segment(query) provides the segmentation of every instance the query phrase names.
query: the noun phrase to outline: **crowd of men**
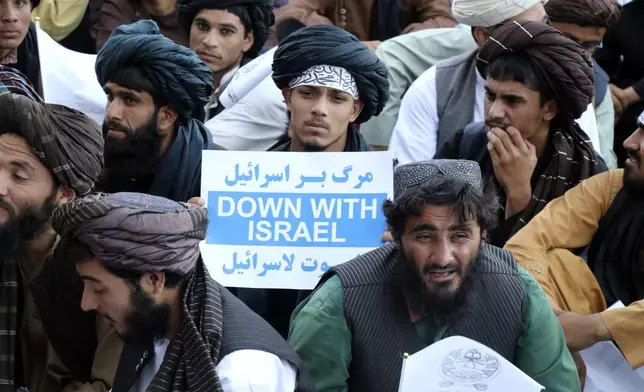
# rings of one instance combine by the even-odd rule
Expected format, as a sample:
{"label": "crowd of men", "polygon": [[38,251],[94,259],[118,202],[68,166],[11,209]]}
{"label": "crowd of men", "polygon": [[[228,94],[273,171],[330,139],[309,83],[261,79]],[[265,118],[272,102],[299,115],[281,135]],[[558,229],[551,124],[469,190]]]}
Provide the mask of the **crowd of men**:
{"label": "crowd of men", "polygon": [[[580,392],[587,372],[580,351],[604,341],[615,343],[632,369],[644,366],[643,311],[644,201],[644,0],[634,0],[623,5],[614,0],[463,0],[350,1],[296,0],[274,4],[272,0],[79,0],[0,0],[0,392],[179,392],[309,392],[398,391],[404,353],[415,353],[449,336],[464,336],[488,346],[551,392]],[[381,206],[387,222],[381,247],[351,260],[337,260],[313,291],[225,288],[210,276],[198,248],[208,228],[208,213],[200,196],[202,174],[218,168],[202,166],[202,151],[361,152],[389,149],[394,159],[393,196]],[[43,95],[35,18],[60,45],[97,55],[94,72],[107,97],[104,122],[99,125],[78,109],[52,104]],[[232,84],[256,72],[261,59],[270,60],[270,73],[230,107],[221,99]],[[608,309],[619,300],[625,307]]]}

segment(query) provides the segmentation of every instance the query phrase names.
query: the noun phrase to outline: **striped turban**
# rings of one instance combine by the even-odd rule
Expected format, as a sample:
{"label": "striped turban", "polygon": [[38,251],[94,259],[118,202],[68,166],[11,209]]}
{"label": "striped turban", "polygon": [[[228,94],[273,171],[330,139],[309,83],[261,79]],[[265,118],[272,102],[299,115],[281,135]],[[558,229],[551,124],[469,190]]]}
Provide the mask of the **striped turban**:
{"label": "striped turban", "polygon": [[149,272],[171,272],[183,276],[192,271],[200,258],[199,244],[205,237],[208,222],[207,209],[146,194],[132,193],[118,193],[114,194],[96,194],[75,200],[61,206],[54,211],[51,225],[62,238],[74,238],[85,245],[104,263],[114,269],[137,271],[142,273]]}
{"label": "striped turban", "polygon": [[488,65],[504,55],[511,53],[515,54],[523,52],[528,56],[533,67],[538,76],[543,79],[553,93],[560,113],[570,119],[578,119],[586,110],[594,96],[594,73],[591,59],[587,52],[578,44],[569,39],[552,26],[536,22],[515,22],[508,23],[497,28],[479,52],[477,60],[477,67],[481,74],[485,76]]}

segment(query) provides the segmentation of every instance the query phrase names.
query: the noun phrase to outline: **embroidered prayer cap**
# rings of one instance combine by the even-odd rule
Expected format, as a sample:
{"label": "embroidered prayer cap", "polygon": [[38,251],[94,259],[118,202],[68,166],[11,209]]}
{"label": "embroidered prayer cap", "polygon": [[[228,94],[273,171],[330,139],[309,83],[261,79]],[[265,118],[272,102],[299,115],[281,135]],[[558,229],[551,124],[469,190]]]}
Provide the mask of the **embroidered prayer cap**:
{"label": "embroidered prayer cap", "polygon": [[490,27],[495,26],[519,15],[540,3],[546,4],[548,0],[454,0],[452,4],[452,12],[455,18],[459,23],[475,27]]}
{"label": "embroidered prayer cap", "polygon": [[62,237],[75,238],[84,244],[104,263],[112,268],[142,272],[172,272],[183,276],[194,268],[200,257],[199,244],[205,237],[208,224],[208,216],[206,208],[184,203],[179,203],[161,197],[137,193],[119,193],[111,194],[99,193],[75,200],[61,206],[54,211],[52,219],[52,227]]}
{"label": "embroidered prayer cap", "polygon": [[7,93],[12,93],[25,96],[39,103],[43,103],[44,101],[35,90],[33,86],[26,76],[16,69],[4,65],[0,65],[0,94]]}
{"label": "embroidered prayer cap", "polygon": [[427,182],[432,177],[436,175],[442,175],[448,178],[465,182],[478,189],[483,189],[481,171],[478,163],[473,161],[465,160],[437,159],[410,163],[396,167],[394,174],[394,202],[406,194],[408,190],[421,186]]}

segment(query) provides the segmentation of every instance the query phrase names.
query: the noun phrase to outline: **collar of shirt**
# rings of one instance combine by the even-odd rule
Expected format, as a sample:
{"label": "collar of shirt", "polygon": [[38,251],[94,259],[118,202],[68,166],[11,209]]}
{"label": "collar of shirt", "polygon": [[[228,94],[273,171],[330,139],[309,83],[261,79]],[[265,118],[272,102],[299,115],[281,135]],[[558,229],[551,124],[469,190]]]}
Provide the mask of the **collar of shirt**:
{"label": "collar of shirt", "polygon": [[18,62],[17,49],[13,49],[2,59],[0,59],[0,65],[4,65],[15,64]]}

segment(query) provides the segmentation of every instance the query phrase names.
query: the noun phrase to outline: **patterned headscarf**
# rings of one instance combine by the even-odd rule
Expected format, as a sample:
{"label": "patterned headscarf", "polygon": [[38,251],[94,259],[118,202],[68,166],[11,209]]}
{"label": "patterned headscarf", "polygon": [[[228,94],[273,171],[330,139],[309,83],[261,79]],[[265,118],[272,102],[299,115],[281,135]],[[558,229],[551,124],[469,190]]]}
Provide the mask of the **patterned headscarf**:
{"label": "patterned headscarf", "polygon": [[0,65],[0,94],[7,93],[12,93],[25,96],[39,103],[44,103],[43,100],[35,90],[31,83],[24,74],[23,74],[17,69],[2,65]]}
{"label": "patterned headscarf", "polygon": [[463,160],[436,159],[411,163],[399,166],[394,170],[394,202],[406,194],[408,190],[416,188],[423,185],[432,177],[438,174],[448,178],[463,181],[478,189],[483,190],[481,170],[478,163],[473,161]]}

